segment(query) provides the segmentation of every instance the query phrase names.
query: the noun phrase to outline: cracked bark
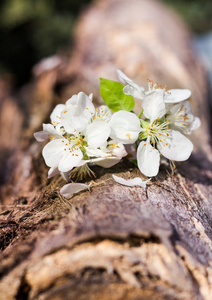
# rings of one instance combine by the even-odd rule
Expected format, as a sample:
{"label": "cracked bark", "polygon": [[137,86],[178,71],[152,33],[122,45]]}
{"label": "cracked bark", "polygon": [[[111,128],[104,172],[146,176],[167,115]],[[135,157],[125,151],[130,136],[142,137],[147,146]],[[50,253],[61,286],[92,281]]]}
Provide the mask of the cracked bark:
{"label": "cracked bark", "polygon": [[[209,109],[207,101],[207,88],[205,74],[192,51],[189,34],[179,19],[172,13],[155,1],[101,1],[97,2],[82,16],[77,27],[75,47],[70,54],[70,59],[65,59],[55,70],[41,71],[31,84],[25,87],[15,96],[6,88],[1,90],[1,168],[2,194],[0,218],[0,243],[1,247],[0,272],[0,299],[172,299],[212,299],[212,276],[211,255],[212,221],[211,217],[212,173],[211,143]],[[191,102],[196,115],[201,117],[202,127],[191,137],[195,147],[194,152],[189,160],[178,166],[175,176],[169,175],[169,168],[163,164],[157,177],[151,180],[146,191],[138,187],[130,188],[116,184],[110,175],[114,173],[127,179],[140,175],[138,170],[126,160],[109,170],[94,167],[97,178],[92,181],[91,192],[82,192],[67,200],[60,195],[59,191],[64,182],[59,176],[47,181],[47,169],[41,156],[42,145],[35,142],[32,136],[33,132],[40,130],[42,122],[48,122],[48,116],[54,106],[66,100],[73,94],[82,90],[87,93],[94,92],[96,105],[101,102],[98,92],[98,77],[115,78],[115,70],[118,67],[141,85],[146,85],[145,79],[149,77],[162,84],[167,83],[169,88],[190,88],[192,92]]]}

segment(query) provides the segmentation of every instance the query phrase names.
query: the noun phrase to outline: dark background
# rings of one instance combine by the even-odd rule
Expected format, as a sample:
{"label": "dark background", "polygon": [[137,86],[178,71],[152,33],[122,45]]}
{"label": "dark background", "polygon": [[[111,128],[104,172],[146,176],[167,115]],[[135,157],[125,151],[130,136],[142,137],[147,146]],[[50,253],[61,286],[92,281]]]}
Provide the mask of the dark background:
{"label": "dark background", "polygon": [[[32,67],[41,59],[64,51],[72,46],[73,40],[73,32],[74,26],[79,15],[93,0],[64,0],[60,1],[52,0],[0,0],[0,76],[7,78],[17,87],[22,85],[30,80]],[[178,11],[190,28],[193,33],[198,34],[204,34],[212,29],[212,7],[211,0],[180,0],[176,1],[170,0],[163,0],[164,3]]]}

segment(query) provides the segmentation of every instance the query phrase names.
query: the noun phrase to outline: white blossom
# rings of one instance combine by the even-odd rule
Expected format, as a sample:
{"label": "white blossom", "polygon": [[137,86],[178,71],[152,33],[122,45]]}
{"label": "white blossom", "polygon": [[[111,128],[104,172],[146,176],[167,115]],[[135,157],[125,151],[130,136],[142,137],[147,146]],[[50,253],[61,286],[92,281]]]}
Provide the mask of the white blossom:
{"label": "white blossom", "polygon": [[177,161],[183,161],[187,159],[190,155],[193,149],[193,145],[184,135],[177,131],[173,130],[169,128],[170,121],[165,118],[166,109],[163,97],[161,91],[155,90],[148,94],[144,97],[143,106],[143,114],[150,120],[141,120],[142,127],[142,131],[140,135],[140,139],[145,141],[140,142],[137,151],[137,156],[138,166],[141,172],[145,175],[149,177],[156,176],[159,170],[160,158],[160,153],[165,157],[170,160]]}
{"label": "white blossom", "polygon": [[189,135],[195,130],[199,128],[201,124],[201,122],[199,118],[194,116],[192,110],[190,103],[188,101],[184,101],[184,102],[173,105],[168,105],[167,108],[166,119],[167,117],[170,123],[170,128],[181,131],[183,133]]}
{"label": "white blossom", "polygon": [[128,95],[132,95],[134,97],[138,99],[143,100],[145,95],[152,92],[152,91],[159,90],[163,91],[164,97],[164,102],[167,103],[177,103],[183,101],[187,99],[191,96],[191,91],[187,89],[175,89],[167,90],[167,86],[166,84],[164,88],[157,83],[154,84],[152,80],[148,80],[148,89],[147,91],[142,87],[138,85],[132,80],[125,75],[122,71],[118,70],[117,69],[117,74],[119,79],[125,86],[123,90],[124,93]]}
{"label": "white blossom", "polygon": [[112,114],[111,110],[107,106],[103,105],[95,109],[92,103],[92,96],[88,96],[81,92],[77,95],[74,95],[67,101],[65,105],[61,104],[57,105],[51,114],[50,118],[52,124],[43,124],[43,131],[34,134],[35,138],[40,142],[50,138],[50,142],[44,147],[42,152],[45,162],[50,168],[48,174],[48,179],[59,173],[62,175],[65,180],[68,180],[70,174],[82,177],[87,173],[92,175],[92,171],[89,169],[88,164],[96,164],[100,166],[108,168],[119,162],[122,157],[127,155],[126,150],[121,142],[109,139],[111,130],[110,121]]}

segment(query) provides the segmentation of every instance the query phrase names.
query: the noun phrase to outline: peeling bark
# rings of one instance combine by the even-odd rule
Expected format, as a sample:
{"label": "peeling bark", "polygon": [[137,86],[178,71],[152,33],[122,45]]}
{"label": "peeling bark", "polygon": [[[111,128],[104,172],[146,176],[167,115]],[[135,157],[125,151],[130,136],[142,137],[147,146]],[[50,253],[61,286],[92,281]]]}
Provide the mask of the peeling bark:
{"label": "peeling bark", "polygon": [[[1,163],[2,194],[0,217],[0,299],[27,299],[31,300],[82,299],[203,299],[210,300],[212,296],[212,218],[212,166],[209,106],[207,100],[207,89],[205,73],[193,54],[188,31],[178,18],[156,1],[126,0],[107,1],[99,0],[82,16],[77,27],[75,47],[70,54],[70,59],[64,58],[60,65],[51,70],[40,72],[31,84],[25,87],[15,96],[6,89],[1,91]],[[116,184],[112,179],[111,174],[117,174],[127,179],[142,175],[126,158],[119,164],[108,170],[95,167],[96,179],[92,181],[91,192],[87,191],[76,194],[67,200],[60,195],[59,191],[64,182],[59,176],[47,181],[47,169],[41,155],[42,145],[33,140],[33,132],[40,130],[42,122],[48,122],[49,115],[55,104],[63,102],[81,90],[87,93],[94,92],[96,104],[101,103],[98,90],[98,77],[115,79],[115,68],[119,68],[141,85],[146,85],[145,79],[150,77],[162,84],[167,83],[169,88],[189,88],[192,92],[192,103],[196,115],[200,116],[203,125],[192,137],[195,148],[191,158],[178,167],[174,176],[170,175],[168,165],[162,164],[158,175],[149,182],[146,191],[138,187],[130,188]]]}

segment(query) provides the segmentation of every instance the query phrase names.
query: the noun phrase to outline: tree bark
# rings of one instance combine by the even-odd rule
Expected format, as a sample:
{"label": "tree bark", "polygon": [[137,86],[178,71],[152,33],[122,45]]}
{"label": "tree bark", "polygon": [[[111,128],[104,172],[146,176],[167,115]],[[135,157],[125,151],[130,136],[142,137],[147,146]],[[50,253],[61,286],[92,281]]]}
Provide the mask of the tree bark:
{"label": "tree bark", "polygon": [[[99,0],[83,14],[76,29],[75,46],[65,58],[54,68],[47,70],[44,64],[37,65],[35,79],[14,95],[1,79],[1,101],[1,177],[0,246],[2,251],[0,261],[0,299],[46,299],[114,299],[203,299],[212,300],[212,206],[212,166],[210,121],[206,75],[193,53],[189,33],[181,21],[173,13],[156,1]],[[102,103],[99,93],[99,76],[117,80],[115,71],[118,67],[141,85],[146,86],[146,79],[150,78],[163,84],[167,83],[169,88],[189,88],[192,92],[191,102],[195,114],[201,118],[202,126],[191,137],[195,149],[189,160],[178,165],[174,176],[170,175],[169,167],[165,163],[161,165],[159,174],[149,182],[146,191],[138,187],[130,188],[116,184],[112,179],[111,174],[117,174],[127,179],[143,175],[127,159],[110,169],[93,168],[98,178],[92,181],[91,191],[81,192],[66,200],[58,193],[64,182],[59,175],[47,181],[47,168],[44,163],[41,152],[43,146],[34,140],[33,133],[41,129],[41,124],[48,121],[50,112],[56,104],[63,103],[74,94],[82,90],[88,94],[93,92],[96,104]]]}

